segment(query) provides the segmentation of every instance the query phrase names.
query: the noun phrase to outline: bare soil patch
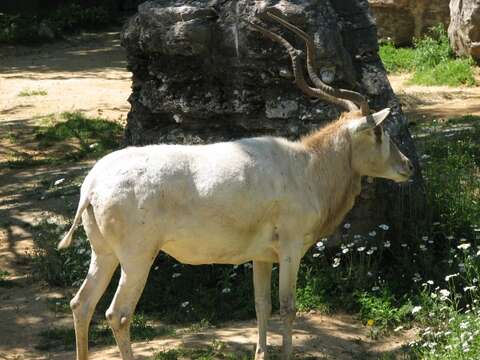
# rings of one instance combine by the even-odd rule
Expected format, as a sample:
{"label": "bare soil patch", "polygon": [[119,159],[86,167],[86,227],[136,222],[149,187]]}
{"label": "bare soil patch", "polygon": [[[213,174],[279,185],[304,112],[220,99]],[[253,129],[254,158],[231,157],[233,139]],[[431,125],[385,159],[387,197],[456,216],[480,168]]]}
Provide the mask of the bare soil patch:
{"label": "bare soil patch", "polygon": [[[454,88],[446,86],[428,86],[410,85],[407,83],[411,75],[403,74],[401,75],[393,75],[389,77],[392,87],[402,103],[403,109],[411,122],[421,122],[422,120],[441,119],[445,119],[467,115],[480,115],[480,87],[462,87]],[[477,83],[480,80],[477,75]]]}
{"label": "bare soil patch", "polygon": [[[400,352],[401,347],[415,337],[415,330],[409,330],[398,336],[375,340],[369,338],[368,331],[364,326],[349,315],[343,314],[336,314],[332,316],[311,313],[309,314],[300,314],[296,320],[294,333],[295,353],[298,358],[310,358],[344,360],[359,359],[365,360],[372,359],[377,359],[383,354]],[[224,342],[227,351],[242,353],[253,352],[257,333],[255,320],[250,321],[225,323],[218,327],[195,333],[182,333],[182,329],[178,330],[179,335],[162,338],[147,342],[139,342],[134,344],[133,348],[138,359],[148,359],[156,352],[180,347],[185,348],[203,348],[214,340]],[[269,344],[280,352],[281,338],[281,323],[278,317],[274,317],[270,322],[269,333]],[[108,359],[119,359],[119,353],[115,346],[103,349],[95,350],[91,353],[91,358],[95,360]],[[54,354],[54,359],[69,359],[73,357],[73,352]]]}

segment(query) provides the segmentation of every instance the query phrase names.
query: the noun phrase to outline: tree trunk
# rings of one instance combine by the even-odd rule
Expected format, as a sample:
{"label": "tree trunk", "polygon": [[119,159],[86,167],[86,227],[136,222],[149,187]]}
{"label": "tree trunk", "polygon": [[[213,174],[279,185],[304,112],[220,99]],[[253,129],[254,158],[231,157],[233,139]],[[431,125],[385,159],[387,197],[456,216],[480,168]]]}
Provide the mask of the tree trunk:
{"label": "tree trunk", "polygon": [[[386,125],[393,138],[418,167],[415,148],[407,127],[407,121],[393,92],[378,54],[376,27],[366,0],[215,0],[164,0],[147,2],[139,6],[139,11],[124,28],[121,41],[127,50],[129,68],[133,74],[133,90],[129,100],[132,106],[128,119],[124,142],[129,145],[143,145],[153,143],[206,143],[258,135],[276,135],[294,139],[339,116],[341,109],[322,101],[312,101],[293,85],[290,59],[282,47],[252,30],[244,20],[253,21],[254,15],[274,6],[293,22],[314,36],[318,63],[317,71],[326,82],[366,94],[372,109],[393,108]],[[410,216],[417,216],[418,206],[424,203],[419,170],[413,182],[404,188],[381,179],[365,188],[349,218],[359,231],[366,231],[374,225],[387,222],[400,231]],[[302,41],[289,32],[281,30],[282,34],[297,48],[303,49]],[[280,29],[269,22],[268,28]]]}

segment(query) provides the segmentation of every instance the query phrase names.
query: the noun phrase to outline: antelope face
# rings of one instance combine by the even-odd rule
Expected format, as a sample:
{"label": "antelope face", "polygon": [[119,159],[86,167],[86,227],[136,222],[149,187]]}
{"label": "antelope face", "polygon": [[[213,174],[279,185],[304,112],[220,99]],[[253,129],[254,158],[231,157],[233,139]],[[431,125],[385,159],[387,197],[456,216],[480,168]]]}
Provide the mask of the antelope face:
{"label": "antelope face", "polygon": [[390,109],[386,109],[371,115],[370,120],[365,117],[353,120],[348,124],[352,139],[352,166],[360,175],[365,176],[378,177],[390,179],[397,182],[403,182],[409,179],[413,174],[414,168],[410,160],[400,151],[387,132],[382,129],[381,122],[390,114]]}

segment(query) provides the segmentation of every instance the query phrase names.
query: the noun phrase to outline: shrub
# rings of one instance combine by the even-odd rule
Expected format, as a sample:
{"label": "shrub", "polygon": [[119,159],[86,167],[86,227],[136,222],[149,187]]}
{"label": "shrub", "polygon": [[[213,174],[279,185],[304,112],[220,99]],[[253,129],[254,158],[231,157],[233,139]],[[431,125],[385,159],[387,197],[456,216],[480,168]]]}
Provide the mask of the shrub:
{"label": "shrub", "polygon": [[84,8],[78,4],[72,3],[57,9],[52,16],[47,18],[47,22],[57,34],[76,32],[80,29],[91,29],[100,28],[111,23],[112,19],[107,10],[101,7],[96,7]]}
{"label": "shrub", "polygon": [[414,53],[414,67],[419,70],[428,69],[433,68],[441,63],[452,59],[454,55],[451,49],[447,33],[443,25],[439,25],[430,29],[430,35],[425,36],[414,41],[415,52]]}
{"label": "shrub", "polygon": [[38,22],[36,18],[24,17],[20,15],[9,15],[0,13],[0,43],[34,43],[45,40],[38,32]]}
{"label": "shrub", "polygon": [[117,17],[101,5],[87,8],[75,3],[69,3],[58,8],[54,11],[40,16],[36,16],[0,14],[0,43],[25,43],[29,44],[52,40],[52,38],[60,38],[66,34],[86,30],[98,29],[110,24],[114,23]]}

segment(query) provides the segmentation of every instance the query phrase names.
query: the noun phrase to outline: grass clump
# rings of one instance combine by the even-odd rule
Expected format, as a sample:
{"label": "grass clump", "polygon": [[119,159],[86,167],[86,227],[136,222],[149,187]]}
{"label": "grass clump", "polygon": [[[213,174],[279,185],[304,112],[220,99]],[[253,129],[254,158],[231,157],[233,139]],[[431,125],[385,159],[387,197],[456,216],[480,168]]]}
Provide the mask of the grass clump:
{"label": "grass clump", "polygon": [[410,72],[414,73],[410,82],[414,84],[431,86],[432,85],[444,85],[453,86],[464,85],[471,86],[475,85],[472,60],[464,58],[456,58],[450,46],[448,35],[443,25],[432,28],[430,34],[415,40],[413,48],[396,48],[393,43],[389,42],[382,44],[380,48],[380,56],[388,72],[395,73]]}
{"label": "grass clump", "polygon": [[329,308],[326,301],[324,293],[324,289],[318,288],[319,282],[312,280],[305,285],[298,288],[296,292],[296,296],[297,308],[298,311],[306,312],[312,310],[318,310],[324,313],[329,313]]}
{"label": "grass clump", "polygon": [[48,94],[46,90],[41,89],[33,90],[28,89],[24,89],[17,95],[20,97],[40,96],[45,96]]}
{"label": "grass clump", "polygon": [[[48,350],[60,347],[67,349],[73,349],[75,346],[75,333],[73,328],[67,327],[51,327],[39,333],[42,340],[36,347],[41,350]],[[135,314],[132,320],[130,329],[132,340],[139,341],[151,340],[156,337],[165,336],[173,336],[175,333],[174,329],[167,327],[155,327],[149,324],[144,314]],[[112,345],[116,343],[111,330],[105,320],[100,322],[92,324],[89,331],[89,342],[90,346],[101,345]]]}
{"label": "grass clump", "polygon": [[190,349],[180,348],[157,352],[150,360],[174,360],[185,359],[208,360],[215,360],[219,359],[228,360],[244,360],[251,359],[252,355],[250,354],[226,351],[226,347],[225,344],[219,341],[213,341],[210,345],[204,348]]}
{"label": "grass clump", "polygon": [[59,142],[71,140],[77,141],[80,148],[65,157],[77,160],[91,156],[102,155],[107,152],[118,147],[123,130],[123,128],[117,123],[100,118],[90,118],[78,111],[76,112],[65,112],[61,114],[59,122],[49,123],[45,126],[39,128],[35,139],[39,141],[40,148],[48,148],[53,146]]}
{"label": "grass clump", "polygon": [[415,84],[431,86],[442,85],[452,86],[452,87],[460,85],[475,86],[475,81],[472,70],[473,62],[468,59],[452,59],[441,63],[440,63],[434,67],[425,69],[420,71],[416,71],[410,81]]}
{"label": "grass clump", "polygon": [[57,164],[88,159],[96,159],[120,147],[123,131],[123,127],[116,122],[97,117],[90,117],[78,111],[73,112],[64,112],[59,115],[51,115],[40,120],[37,126],[28,129],[28,133],[23,134],[17,133],[14,138],[8,134],[9,141],[13,139],[15,143],[20,144],[24,141],[30,143],[32,135],[37,142],[36,156],[32,156],[27,153],[12,153],[0,166],[11,168],[25,168],[49,164]]}
{"label": "grass clump", "polygon": [[397,301],[393,295],[389,293],[388,289],[383,289],[383,291],[379,293],[373,293],[364,291],[357,293],[357,301],[360,307],[360,317],[364,324],[372,327],[371,337],[375,337],[399,325],[411,320],[411,310],[414,308],[408,300],[401,302]]}

